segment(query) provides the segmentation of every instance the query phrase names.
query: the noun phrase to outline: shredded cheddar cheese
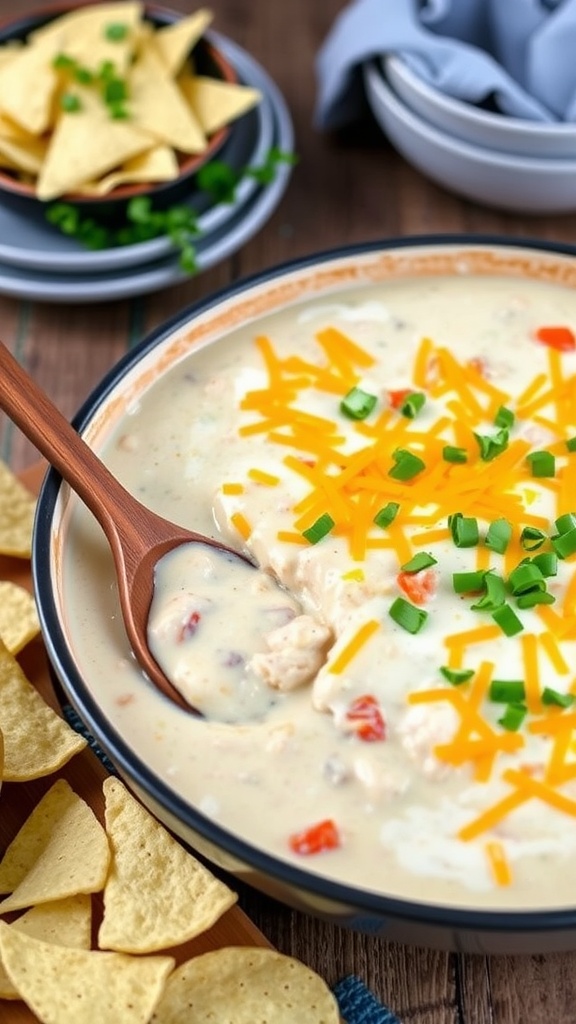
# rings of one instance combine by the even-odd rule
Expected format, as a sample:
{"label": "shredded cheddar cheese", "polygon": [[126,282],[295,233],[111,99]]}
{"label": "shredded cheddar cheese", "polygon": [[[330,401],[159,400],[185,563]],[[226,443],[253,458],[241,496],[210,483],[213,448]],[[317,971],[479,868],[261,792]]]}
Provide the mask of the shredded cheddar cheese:
{"label": "shredded cheddar cheese", "polygon": [[491,872],[497,884],[501,886],[507,886],[511,884],[512,880],[512,871],[502,843],[497,841],[491,841],[486,844],[485,848]]}
{"label": "shredded cheddar cheese", "polygon": [[[245,418],[239,430],[241,436],[261,435],[278,450],[278,462],[299,482],[290,512],[291,527],[278,529],[278,540],[288,545],[307,546],[305,531],[324,515],[332,519],[331,539],[343,546],[354,567],[340,575],[343,581],[365,582],[364,562],[371,551],[388,552],[401,568],[435,544],[451,544],[450,518],[456,513],[480,522],[479,541],[470,552],[469,566],[481,576],[497,569],[511,607],[510,576],[540,548],[550,552],[555,523],[539,513],[542,493],[555,506],[555,520],[576,511],[576,454],[565,443],[576,434],[575,374],[568,375],[561,350],[549,348],[547,372],[538,372],[516,397],[487,379],[477,361],[461,362],[454,353],[424,336],[411,366],[410,383],[425,404],[425,419],[401,410],[404,389],[375,396],[375,408],[356,418],[342,410],[341,399],[367,379],[376,359],[349,336],[331,326],[317,333],[318,358],[279,357],[270,338],[256,340],[267,377],[266,384],[246,394],[242,402]],[[462,827],[457,836],[463,843],[482,838],[489,871],[498,886],[511,885],[512,873],[502,841],[489,835],[514,811],[534,799],[576,818],[576,803],[559,788],[576,777],[576,713],[545,702],[543,672],[559,677],[561,693],[576,692],[576,680],[566,689],[571,662],[564,644],[576,639],[576,568],[568,573],[569,553],[563,565],[563,591],[556,597],[557,583],[545,582],[547,603],[529,604],[532,628],[506,633],[499,621],[479,613],[477,627],[451,630],[443,638],[448,670],[476,665],[465,685],[434,684],[407,694],[408,705],[448,703],[458,719],[453,735],[432,748],[438,761],[455,769],[467,768],[472,778],[482,785],[496,773],[510,791]],[[483,646],[504,640],[514,644],[524,690],[517,722],[511,726],[502,712],[490,707],[490,684],[498,674],[497,662],[483,657]],[[383,623],[371,617],[325,666],[329,674],[342,675]],[[547,745],[547,758],[538,775],[505,767],[513,755],[518,764],[529,736],[540,736]],[[552,438],[541,446],[551,454],[554,471],[547,476],[534,472],[529,457],[538,447],[528,437]],[[500,552],[485,543],[488,525],[503,518],[509,525],[509,536]],[[281,478],[255,466],[246,475],[253,483],[273,487]],[[252,528],[238,511],[229,518],[245,541]],[[222,490],[227,495],[242,494],[242,483],[230,482]],[[413,465],[404,473],[398,453],[408,453]],[[380,512],[394,502],[393,515],[378,522]],[[321,396],[322,402],[310,402],[310,396]]]}
{"label": "shredded cheddar cheese", "polygon": [[348,665],[374,633],[382,627],[378,620],[369,620],[362,625],[351,639],[328,666],[328,671],[334,674],[339,674],[343,672]]}
{"label": "shredded cheddar cheese", "polygon": [[237,530],[241,537],[245,540],[249,538],[252,532],[252,527],[244,515],[240,512],[236,512],[231,515],[231,522]]}

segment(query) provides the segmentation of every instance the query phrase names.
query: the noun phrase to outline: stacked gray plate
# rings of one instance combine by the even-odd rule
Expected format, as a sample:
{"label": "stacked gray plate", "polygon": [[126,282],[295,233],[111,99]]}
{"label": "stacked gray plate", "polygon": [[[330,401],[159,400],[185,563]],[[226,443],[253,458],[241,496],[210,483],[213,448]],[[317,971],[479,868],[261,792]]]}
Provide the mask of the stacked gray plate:
{"label": "stacked gray plate", "polygon": [[[47,223],[42,213],[31,215],[0,204],[0,294],[42,301],[91,302],[125,298],[153,291],[182,281],[188,274],[180,268],[178,255],[167,235],[139,244],[96,251],[87,251],[71,238],[61,235]],[[294,142],[292,122],[284,100],[275,84],[262,67],[244,50],[222,35],[211,33],[211,37],[235,68],[240,82],[261,90],[263,100],[236,122],[218,156],[236,171],[262,166],[271,147],[292,153]],[[290,175],[290,163],[278,163],[273,182],[261,185],[251,175],[241,179],[232,202],[209,205],[205,196],[192,192],[186,202],[197,211],[200,234],[195,244],[198,271],[207,269],[235,252],[253,236],[270,217],[285,191]]]}

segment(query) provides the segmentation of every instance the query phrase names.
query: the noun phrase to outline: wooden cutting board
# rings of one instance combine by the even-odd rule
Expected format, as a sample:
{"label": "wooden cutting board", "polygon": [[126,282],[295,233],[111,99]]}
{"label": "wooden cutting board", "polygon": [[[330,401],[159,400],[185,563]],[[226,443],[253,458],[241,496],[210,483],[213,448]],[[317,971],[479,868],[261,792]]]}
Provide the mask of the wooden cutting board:
{"label": "wooden cutting board", "polygon": [[[101,786],[107,772],[93,751],[87,748],[55,774],[29,783],[5,783],[0,791],[0,852],[4,850],[38,801],[59,776],[65,778],[76,792],[91,806],[101,821],[104,807]],[[170,952],[179,963],[193,956],[225,945],[270,946],[265,937],[239,908],[234,906],[206,933]],[[41,640],[37,638],[17,657],[28,678],[52,707],[60,711],[50,680],[46,653]],[[0,556],[0,579],[12,580],[32,591],[32,584],[29,562]],[[38,1020],[22,1002],[0,1000],[0,1020],[5,1024],[32,1024]],[[38,464],[20,475],[20,480],[37,494],[44,471],[44,464]]]}

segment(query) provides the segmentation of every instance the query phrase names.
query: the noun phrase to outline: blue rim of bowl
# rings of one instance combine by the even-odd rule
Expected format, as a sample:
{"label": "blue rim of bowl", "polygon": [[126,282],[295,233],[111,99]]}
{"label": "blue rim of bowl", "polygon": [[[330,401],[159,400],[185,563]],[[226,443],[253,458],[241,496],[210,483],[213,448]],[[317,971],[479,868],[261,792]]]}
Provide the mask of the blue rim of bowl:
{"label": "blue rim of bowl", "polygon": [[[412,901],[357,888],[304,870],[263,851],[236,836],[203,815],[175,793],[144,764],[101,713],[69,654],[50,585],[51,567],[51,525],[61,481],[55,470],[49,469],[43,482],[38,501],[33,539],[32,572],[43,636],[51,664],[63,689],[85,726],[116,767],[176,819],[239,862],[289,887],[366,915],[369,920],[392,920],[447,929],[501,934],[566,932],[576,930],[576,908],[533,910],[482,910]],[[123,376],[144,356],[182,324],[256,285],[274,281],[287,274],[343,258],[348,259],[384,250],[433,246],[485,246],[529,250],[576,258],[576,246],[531,239],[469,234],[437,234],[408,236],[347,245],[293,259],[239,280],[186,307],[151,333],[115,364],[89,396],[72,421],[75,428],[82,432]]]}

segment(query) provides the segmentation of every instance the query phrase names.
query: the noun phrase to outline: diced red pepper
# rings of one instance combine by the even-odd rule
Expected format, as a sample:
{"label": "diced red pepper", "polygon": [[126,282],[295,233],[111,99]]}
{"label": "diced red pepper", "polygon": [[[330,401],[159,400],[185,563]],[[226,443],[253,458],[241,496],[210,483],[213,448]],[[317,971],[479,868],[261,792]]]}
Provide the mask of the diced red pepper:
{"label": "diced red pepper", "polygon": [[486,371],[487,369],[485,360],[481,357],[472,357],[467,361],[467,365],[477,373],[484,378],[487,374]]}
{"label": "diced red pepper", "polygon": [[414,392],[414,388],[403,388],[405,389],[400,389],[388,391],[388,399],[392,408],[399,409],[403,404],[408,396]]}
{"label": "diced red pepper", "polygon": [[417,573],[400,572],[397,577],[398,584],[405,594],[414,604],[421,605],[426,603],[435,594],[437,586],[437,574],[433,569],[428,569]]}
{"label": "diced red pepper", "polygon": [[354,730],[359,738],[367,742],[386,740],[386,724],[377,699],[372,695],[367,694],[356,698],[351,704],[346,714],[347,721],[354,723]]}
{"label": "diced red pepper", "polygon": [[576,350],[576,338],[572,330],[565,326],[541,326],[535,333],[536,338],[539,342],[559,351],[567,352]]}
{"label": "diced red pepper", "polygon": [[188,639],[196,633],[199,624],[201,620],[201,614],[197,611],[193,611],[182,625],[179,631],[177,638],[178,642],[183,642]]}
{"label": "diced red pepper", "polygon": [[289,846],[292,851],[301,855],[314,855],[326,851],[338,848],[341,844],[341,838],[335,822],[331,819],[325,819],[289,837]]}

